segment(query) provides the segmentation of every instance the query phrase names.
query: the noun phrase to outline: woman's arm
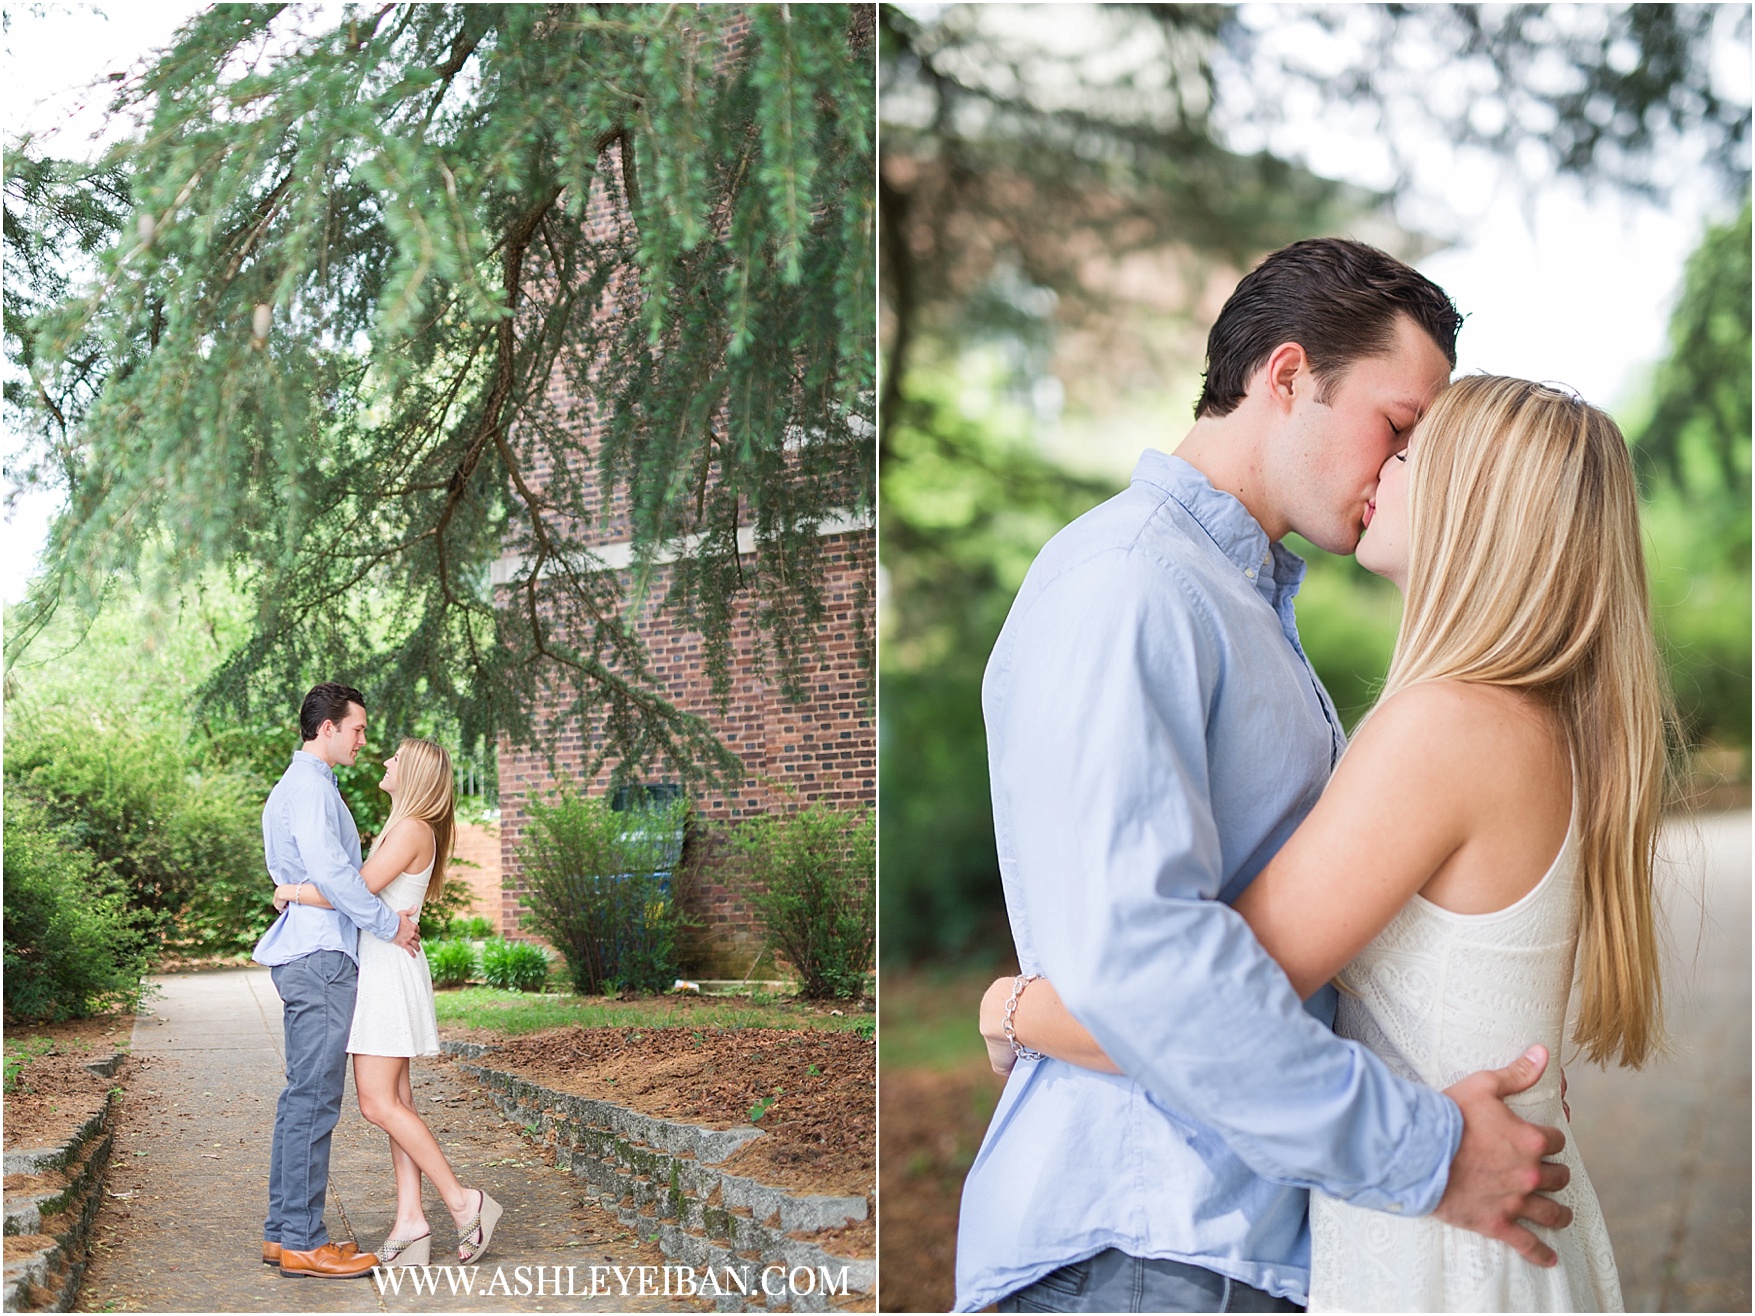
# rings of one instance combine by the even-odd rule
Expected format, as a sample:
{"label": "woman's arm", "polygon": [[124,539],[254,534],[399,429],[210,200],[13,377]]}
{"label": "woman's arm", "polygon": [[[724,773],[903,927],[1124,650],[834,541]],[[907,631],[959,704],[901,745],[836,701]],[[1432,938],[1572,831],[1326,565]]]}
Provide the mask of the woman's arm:
{"label": "woman's arm", "polygon": [[[1066,1062],[1102,1072],[1122,1073],[1088,1031],[1069,1013],[1048,979],[1036,978],[1027,983],[1013,1012],[1014,1032],[1020,1044]],[[995,980],[983,996],[980,1012],[980,1030],[986,1044],[993,1070],[1000,1075],[1008,1074],[1018,1059],[1003,1031],[1005,1006],[1013,993],[1017,979],[1008,977]]]}
{"label": "woman's arm", "polygon": [[435,843],[433,828],[419,818],[404,818],[376,844],[361,870],[362,879],[374,894],[381,892],[394,878],[404,872],[418,872],[430,861]]}
{"label": "woman's arm", "polygon": [[[1449,682],[1410,687],[1385,703],[1359,732],[1314,810],[1234,905],[1265,948],[1286,972],[1301,999],[1310,997],[1356,955],[1463,845],[1492,785],[1503,785],[1509,739],[1528,739],[1527,717],[1504,693]],[[1084,1026],[1071,1016],[1047,980],[1034,980],[1020,996],[1012,1018],[1017,1042],[1060,1060],[1103,1072],[1120,1072]],[[1008,1073],[1016,1058],[1003,1032],[1004,1007],[1016,979],[995,980],[982,999],[980,1026],[995,1072]]]}
{"label": "woman's arm", "polygon": [[[435,842],[431,825],[415,818],[405,818],[381,838],[361,869],[361,877],[368,889],[375,894],[379,893],[399,874],[405,871],[418,871],[430,858]],[[299,884],[280,884],[275,891],[275,904],[278,909],[291,902],[321,908],[334,908],[311,882]]]}
{"label": "woman's arm", "polygon": [[1529,707],[1513,692],[1449,681],[1411,686],[1383,703],[1360,729],[1312,812],[1234,904],[1263,946],[1285,971],[1301,999],[1307,999],[1338,973],[1458,854],[1483,825],[1490,827],[1509,783],[1529,767],[1532,726]]}

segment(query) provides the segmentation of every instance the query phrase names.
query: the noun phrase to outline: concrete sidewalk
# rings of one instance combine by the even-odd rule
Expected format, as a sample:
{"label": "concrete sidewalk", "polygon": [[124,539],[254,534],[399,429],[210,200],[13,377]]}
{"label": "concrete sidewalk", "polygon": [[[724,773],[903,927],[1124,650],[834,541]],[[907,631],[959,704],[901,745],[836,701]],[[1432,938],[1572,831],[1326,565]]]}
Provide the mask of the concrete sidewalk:
{"label": "concrete sidewalk", "polygon": [[1751,1310],[1751,816],[1742,812],[1702,816],[1694,825],[1668,828],[1663,851],[1674,858],[1661,885],[1671,946],[1665,964],[1666,1012],[1673,1052],[1640,1071],[1602,1070],[1577,1060],[1567,1068],[1574,1135],[1602,1203],[1629,1311],[1706,1312]]}
{"label": "concrete sidewalk", "polygon": [[[547,1166],[535,1148],[444,1060],[416,1059],[412,1077],[416,1102],[462,1182],[491,1192],[507,1211],[475,1278],[477,1294],[380,1294],[373,1280],[290,1279],[259,1263],[274,1107],[283,1084],[281,1004],[265,968],[159,977],[159,995],[144,1004],[138,1020],[114,1158],[80,1310],[227,1311],[701,1310],[705,1304],[683,1298],[639,1297],[636,1266],[663,1267],[663,1254],[583,1198],[569,1171]],[[332,1240],[354,1238],[368,1250],[383,1239],[395,1211],[387,1137],[360,1117],[350,1075],[333,1147],[327,1223]],[[589,1293],[591,1266],[619,1266],[634,1276],[629,1296],[555,1296],[553,1269],[545,1297],[502,1291],[485,1295],[498,1266],[513,1286],[517,1266],[575,1267],[574,1293]],[[455,1228],[430,1186],[425,1207],[434,1231],[433,1262],[455,1261]]]}

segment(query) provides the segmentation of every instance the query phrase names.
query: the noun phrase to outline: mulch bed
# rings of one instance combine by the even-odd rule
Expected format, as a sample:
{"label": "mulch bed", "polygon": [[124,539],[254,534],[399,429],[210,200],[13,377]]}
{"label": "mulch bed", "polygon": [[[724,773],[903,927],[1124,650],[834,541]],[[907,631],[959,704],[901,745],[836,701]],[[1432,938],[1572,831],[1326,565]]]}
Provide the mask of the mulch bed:
{"label": "mulch bed", "polygon": [[572,1027],[512,1038],[469,1037],[500,1046],[484,1064],[570,1094],[611,1101],[654,1116],[714,1127],[755,1124],[766,1136],[722,1163],[722,1169],[801,1193],[870,1196],[874,1185],[876,1153],[875,1042],[847,1032],[787,1029],[593,1028]]}
{"label": "mulch bed", "polygon": [[[13,1090],[4,1096],[4,1148],[51,1148],[69,1138],[102,1104],[119,1079],[94,1074],[83,1066],[126,1048],[131,1041],[134,1017],[130,1012],[48,1025],[8,1027],[6,1052],[24,1061]],[[45,1040],[53,1046],[41,1054],[32,1053]]]}

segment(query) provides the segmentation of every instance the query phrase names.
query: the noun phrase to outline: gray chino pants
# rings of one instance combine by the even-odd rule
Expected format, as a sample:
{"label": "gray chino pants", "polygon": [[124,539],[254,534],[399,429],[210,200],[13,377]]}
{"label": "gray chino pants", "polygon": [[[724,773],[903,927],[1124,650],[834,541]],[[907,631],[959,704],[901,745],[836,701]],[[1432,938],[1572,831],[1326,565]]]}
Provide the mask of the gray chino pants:
{"label": "gray chino pants", "polygon": [[1137,1258],[1112,1248],[1086,1259],[1060,1268],[996,1303],[999,1312],[1301,1312],[1305,1308],[1204,1268],[1172,1260]]}
{"label": "gray chino pants", "polygon": [[269,1177],[269,1209],[263,1237],[296,1252],[316,1248],[329,1242],[324,1222],[332,1133],[338,1121],[345,1084],[348,1040],[354,1008],[358,971],[352,958],[340,951],[322,949],[271,969],[272,980],[283,1002],[284,1046],[287,1082],[277,1104]]}

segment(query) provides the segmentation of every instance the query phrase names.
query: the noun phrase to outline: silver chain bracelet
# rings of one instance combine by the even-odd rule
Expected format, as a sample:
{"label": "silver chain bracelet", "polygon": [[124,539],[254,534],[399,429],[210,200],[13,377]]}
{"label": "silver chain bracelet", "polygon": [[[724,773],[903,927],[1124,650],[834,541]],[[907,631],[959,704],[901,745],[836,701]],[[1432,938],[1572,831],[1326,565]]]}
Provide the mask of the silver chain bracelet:
{"label": "silver chain bracelet", "polygon": [[1042,976],[1038,974],[1019,974],[1014,983],[1012,993],[1005,1004],[1002,1031],[1017,1059],[1035,1061],[1045,1058],[1042,1053],[1020,1043],[1016,1037],[1014,1015],[1021,996],[1027,984]]}

